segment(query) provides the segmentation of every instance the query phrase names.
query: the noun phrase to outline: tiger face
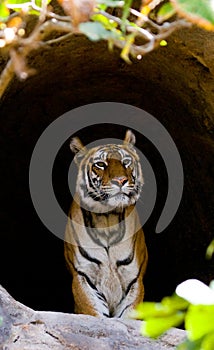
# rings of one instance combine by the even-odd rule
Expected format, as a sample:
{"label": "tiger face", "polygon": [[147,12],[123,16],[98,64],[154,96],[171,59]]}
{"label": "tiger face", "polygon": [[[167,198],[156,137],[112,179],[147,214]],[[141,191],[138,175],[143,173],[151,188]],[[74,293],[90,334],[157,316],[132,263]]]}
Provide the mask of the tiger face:
{"label": "tiger face", "polygon": [[77,138],[72,139],[70,146],[71,150],[76,153],[75,160],[79,167],[77,180],[76,191],[79,195],[81,204],[92,211],[97,212],[103,212],[113,210],[119,210],[131,205],[134,205],[138,199],[144,182],[141,168],[138,156],[133,146],[135,142],[135,135],[128,129],[124,141],[124,143],[120,145],[114,144],[109,144],[92,148],[93,149],[88,150],[82,145],[81,141]]}

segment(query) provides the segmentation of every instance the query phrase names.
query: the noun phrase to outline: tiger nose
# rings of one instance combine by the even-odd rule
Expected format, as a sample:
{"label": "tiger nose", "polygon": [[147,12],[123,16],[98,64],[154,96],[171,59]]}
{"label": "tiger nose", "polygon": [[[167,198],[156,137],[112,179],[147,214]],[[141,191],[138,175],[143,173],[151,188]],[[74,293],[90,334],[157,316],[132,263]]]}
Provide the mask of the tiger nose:
{"label": "tiger nose", "polygon": [[128,180],[128,178],[123,176],[124,177],[114,177],[111,181],[111,183],[116,185],[120,187],[122,187]]}

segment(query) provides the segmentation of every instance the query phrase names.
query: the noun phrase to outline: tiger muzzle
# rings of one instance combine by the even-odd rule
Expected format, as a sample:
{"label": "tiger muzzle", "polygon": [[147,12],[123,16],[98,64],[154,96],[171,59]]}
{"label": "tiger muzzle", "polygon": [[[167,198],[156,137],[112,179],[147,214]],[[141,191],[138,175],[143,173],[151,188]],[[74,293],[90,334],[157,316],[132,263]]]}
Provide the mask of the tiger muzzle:
{"label": "tiger muzzle", "polygon": [[111,181],[111,183],[121,188],[122,187],[128,182],[128,178],[124,176],[120,176],[122,177],[114,177]]}

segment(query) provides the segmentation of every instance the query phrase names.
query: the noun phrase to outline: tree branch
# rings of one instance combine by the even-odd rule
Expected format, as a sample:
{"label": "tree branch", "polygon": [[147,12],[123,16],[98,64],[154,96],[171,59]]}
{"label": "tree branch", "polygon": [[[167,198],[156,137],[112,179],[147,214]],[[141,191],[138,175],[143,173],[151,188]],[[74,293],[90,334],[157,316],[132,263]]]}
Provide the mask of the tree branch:
{"label": "tree branch", "polygon": [[9,84],[13,78],[14,76],[14,71],[12,59],[10,59],[7,64],[2,73],[1,72],[0,81],[0,100],[3,95]]}
{"label": "tree branch", "polygon": [[[26,63],[27,57],[32,50],[36,50],[41,47],[46,47],[50,45],[69,38],[74,33],[82,33],[72,26],[71,16],[61,16],[50,11],[48,9],[46,0],[42,0],[41,7],[38,7],[35,0],[32,0],[27,3],[23,3],[23,7],[27,5],[32,8],[38,11],[39,15],[37,23],[28,37],[24,38],[18,33],[18,28],[12,29],[13,39],[7,39],[6,31],[2,30],[0,32],[3,42],[8,49],[10,58],[0,77],[0,99],[13,78],[15,73],[20,79],[26,79],[34,70],[28,68]],[[105,39],[115,46],[126,51],[125,56],[123,51],[122,56],[128,58],[129,53],[134,56],[140,55],[144,55],[153,50],[159,45],[160,41],[166,38],[174,31],[182,27],[188,27],[192,25],[185,20],[181,19],[170,23],[166,22],[160,25],[153,21],[147,16],[136,10],[131,8],[130,13],[136,17],[135,25],[127,19],[125,22],[120,18],[113,15],[103,10],[95,10],[94,14],[103,16],[109,20],[117,23],[119,29],[118,33],[121,33],[121,37],[115,37],[110,36]],[[59,33],[59,37],[49,40],[45,38],[55,31]],[[133,42],[137,36],[143,39],[143,45],[137,45]],[[17,9],[17,6],[22,7],[22,4],[10,4],[7,8]],[[154,5],[164,0],[153,0],[150,4]],[[120,29],[125,26],[125,32]],[[12,18],[13,14],[8,18]]]}

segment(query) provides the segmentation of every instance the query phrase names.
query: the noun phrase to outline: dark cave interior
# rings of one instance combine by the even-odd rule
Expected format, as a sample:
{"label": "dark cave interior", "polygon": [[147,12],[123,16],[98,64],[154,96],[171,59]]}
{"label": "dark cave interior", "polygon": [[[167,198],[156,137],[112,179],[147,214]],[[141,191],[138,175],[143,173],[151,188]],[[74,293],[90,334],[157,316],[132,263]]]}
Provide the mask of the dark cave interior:
{"label": "dark cave interior", "polygon": [[[71,279],[66,269],[63,254],[63,241],[56,237],[45,227],[36,214],[30,197],[28,173],[31,156],[37,140],[48,125],[64,113],[74,108],[91,103],[100,102],[117,102],[126,103],[144,109],[158,119],[171,135],[180,153],[184,170],[184,191],[180,206],[174,219],[163,233],[155,234],[155,228],[167,195],[167,175],[164,163],[157,149],[136,130],[137,147],[150,162],[156,177],[158,192],[155,207],[149,219],[144,226],[144,230],[149,252],[149,265],[145,280],[146,300],[160,300],[163,296],[172,294],[177,284],[188,278],[197,278],[207,283],[214,277],[213,260],[209,261],[205,259],[206,249],[212,238],[211,234],[213,215],[212,177],[213,165],[212,158],[213,146],[210,132],[203,123],[204,100],[198,100],[197,91],[186,85],[185,71],[192,65],[191,76],[199,75],[199,67],[185,57],[182,62],[176,60],[173,72],[168,68],[173,56],[173,43],[167,59],[163,51],[159,50],[149,55],[141,62],[134,62],[132,66],[128,66],[119,59],[117,54],[109,54],[103,44],[97,44],[92,48],[87,40],[83,39],[82,48],[73,55],[71,64],[68,64],[69,46],[57,47],[43,53],[38,53],[35,62],[39,73],[25,82],[14,81],[1,103],[0,112],[2,121],[0,154],[1,160],[1,202],[2,206],[0,214],[1,231],[0,260],[0,282],[15,299],[36,310],[47,310],[72,312],[73,304],[71,293]],[[64,211],[68,211],[71,199],[67,181],[68,169],[72,159],[68,138],[58,153],[53,167],[53,186],[57,199]],[[101,138],[123,138],[126,130],[124,125],[101,124],[82,129],[78,134],[85,144]],[[50,61],[49,68],[45,70],[40,69],[48,57]],[[84,53],[87,53],[87,66],[85,62]],[[189,65],[184,66],[185,58]]]}

